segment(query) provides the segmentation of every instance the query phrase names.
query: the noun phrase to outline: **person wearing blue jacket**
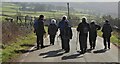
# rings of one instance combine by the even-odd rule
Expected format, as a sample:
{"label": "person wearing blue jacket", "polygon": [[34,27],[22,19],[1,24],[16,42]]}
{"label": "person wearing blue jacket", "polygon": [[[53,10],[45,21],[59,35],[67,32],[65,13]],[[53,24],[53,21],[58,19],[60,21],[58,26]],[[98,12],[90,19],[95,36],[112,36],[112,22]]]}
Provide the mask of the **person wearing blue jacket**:
{"label": "person wearing blue jacket", "polygon": [[62,49],[66,52],[64,53],[68,53],[70,51],[70,47],[69,44],[71,38],[72,40],[72,30],[70,24],[69,26],[69,21],[67,20],[67,16],[63,16],[62,20],[59,22],[58,27],[60,29],[60,33],[61,41]]}
{"label": "person wearing blue jacket", "polygon": [[42,15],[41,14],[37,20],[35,20],[34,25],[34,33],[36,33],[37,37],[37,49],[39,49],[39,45],[41,45],[41,48],[44,48],[43,41],[43,37],[46,32],[45,33],[44,24],[44,16]]}
{"label": "person wearing blue jacket", "polygon": [[34,34],[36,30],[38,25],[37,19],[38,18],[34,17],[34,23],[33,28],[34,26]]}

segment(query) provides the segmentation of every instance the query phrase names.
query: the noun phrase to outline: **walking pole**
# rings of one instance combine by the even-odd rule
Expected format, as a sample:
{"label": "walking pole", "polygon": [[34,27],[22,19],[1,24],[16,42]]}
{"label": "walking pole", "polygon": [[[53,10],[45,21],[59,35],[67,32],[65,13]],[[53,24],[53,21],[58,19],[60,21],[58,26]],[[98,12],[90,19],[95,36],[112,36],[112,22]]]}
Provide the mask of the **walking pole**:
{"label": "walking pole", "polygon": [[77,52],[77,48],[78,40],[78,36],[79,32],[77,32],[77,36],[76,43],[76,50]]}
{"label": "walking pole", "polygon": [[57,44],[59,41],[58,40],[60,36],[59,35],[59,30],[57,33]]}
{"label": "walking pole", "polygon": [[58,40],[59,36],[57,32],[57,34],[57,42],[58,44]]}

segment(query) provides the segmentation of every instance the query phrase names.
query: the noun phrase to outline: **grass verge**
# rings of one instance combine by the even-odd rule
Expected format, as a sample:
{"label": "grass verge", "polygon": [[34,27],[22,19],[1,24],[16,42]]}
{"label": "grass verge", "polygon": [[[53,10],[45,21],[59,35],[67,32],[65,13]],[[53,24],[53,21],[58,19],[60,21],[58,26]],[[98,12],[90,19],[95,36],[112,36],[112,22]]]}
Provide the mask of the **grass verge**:
{"label": "grass verge", "polygon": [[[120,39],[118,37],[118,33],[115,31],[112,32],[111,41],[112,43],[117,45],[120,46]],[[102,32],[100,31],[98,31],[98,36],[102,37]]]}
{"label": "grass verge", "polygon": [[27,51],[29,47],[30,48],[32,45],[33,47],[36,40],[35,39],[35,35],[32,33],[29,34],[24,37],[21,37],[17,38],[17,41],[12,43],[11,45],[7,46],[6,45],[2,51],[2,62],[10,61],[12,59],[18,57],[18,55],[23,54],[21,53],[25,53],[26,49]]}
{"label": "grass verge", "polygon": [[[0,53],[3,55],[1,56],[0,54],[0,58],[3,58],[1,59],[0,59],[2,62],[11,61],[12,61],[12,59],[16,58],[21,54],[28,52],[28,49],[34,46],[34,45],[36,41],[35,35],[36,36],[34,33],[31,33],[27,35],[23,37],[24,36],[22,36],[18,38],[17,37],[17,41],[12,43],[13,44],[7,45],[9,46],[4,46],[4,49],[2,51],[2,54],[0,49]],[[49,27],[45,26],[45,30],[47,33],[48,28]]]}

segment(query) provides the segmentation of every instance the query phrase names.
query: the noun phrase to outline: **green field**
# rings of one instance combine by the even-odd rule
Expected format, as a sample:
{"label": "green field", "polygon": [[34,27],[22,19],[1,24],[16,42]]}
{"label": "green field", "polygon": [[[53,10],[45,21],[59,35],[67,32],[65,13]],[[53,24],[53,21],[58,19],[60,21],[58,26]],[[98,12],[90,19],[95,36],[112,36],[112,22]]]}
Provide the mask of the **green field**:
{"label": "green field", "polygon": [[[45,18],[55,18],[62,19],[60,18],[64,15],[67,15],[67,11],[59,11],[55,12],[57,11],[51,12],[53,11],[49,12],[45,12],[37,11],[38,12],[32,11],[23,11],[17,10],[22,6],[19,6],[15,4],[7,3],[3,3],[2,6],[2,14],[9,15],[10,16],[14,16],[12,17],[16,16],[17,12],[21,13],[22,16],[27,16],[25,15],[34,16],[32,17],[37,16],[37,17],[42,14],[43,16],[44,14]],[[72,12],[74,13],[70,12],[71,17],[72,16],[75,16],[81,18],[84,16],[88,17],[89,18],[95,18],[95,16],[90,15],[86,14],[82,14],[77,12]]]}

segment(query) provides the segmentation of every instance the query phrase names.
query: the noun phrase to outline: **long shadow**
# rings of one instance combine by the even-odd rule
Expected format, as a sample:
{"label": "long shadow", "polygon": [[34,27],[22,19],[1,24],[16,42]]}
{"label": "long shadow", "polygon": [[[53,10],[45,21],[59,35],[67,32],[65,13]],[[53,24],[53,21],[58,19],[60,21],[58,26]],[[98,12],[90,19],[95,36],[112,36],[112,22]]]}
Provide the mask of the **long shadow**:
{"label": "long shadow", "polygon": [[60,50],[51,51],[39,54],[39,56],[46,55],[45,57],[42,58],[53,57],[60,56],[64,54],[65,53],[58,53],[62,51],[62,49],[58,49]]}
{"label": "long shadow", "polygon": [[24,53],[36,51],[37,49],[30,50],[26,50],[22,49],[24,50],[14,50],[16,54],[17,53]]}
{"label": "long shadow", "polygon": [[26,53],[30,51],[28,50],[14,50],[16,54],[17,53]]}
{"label": "long shadow", "polygon": [[104,53],[108,50],[102,49],[98,50],[92,52],[97,54],[98,53]]}
{"label": "long shadow", "polygon": [[[30,52],[37,51],[37,47],[33,48],[35,49],[28,51]],[[51,46],[49,45],[45,45],[44,48]],[[43,49],[43,48],[42,47],[42,49]]]}
{"label": "long shadow", "polygon": [[92,53],[90,52],[94,49],[87,49],[86,53]]}
{"label": "long shadow", "polygon": [[[38,50],[35,48],[31,50],[24,50],[26,49],[18,50],[14,50],[16,54],[17,53],[23,53],[32,52]],[[28,46],[33,47],[35,45],[23,44],[25,45],[20,45],[23,46]],[[51,45],[46,45],[44,46],[45,48],[49,46]]]}
{"label": "long shadow", "polygon": [[[63,56],[62,59],[62,60],[73,59],[77,58],[81,58],[84,57],[79,55],[81,55],[79,52],[79,54],[75,54],[67,56]],[[79,56],[80,56],[81,57],[77,57]]]}

